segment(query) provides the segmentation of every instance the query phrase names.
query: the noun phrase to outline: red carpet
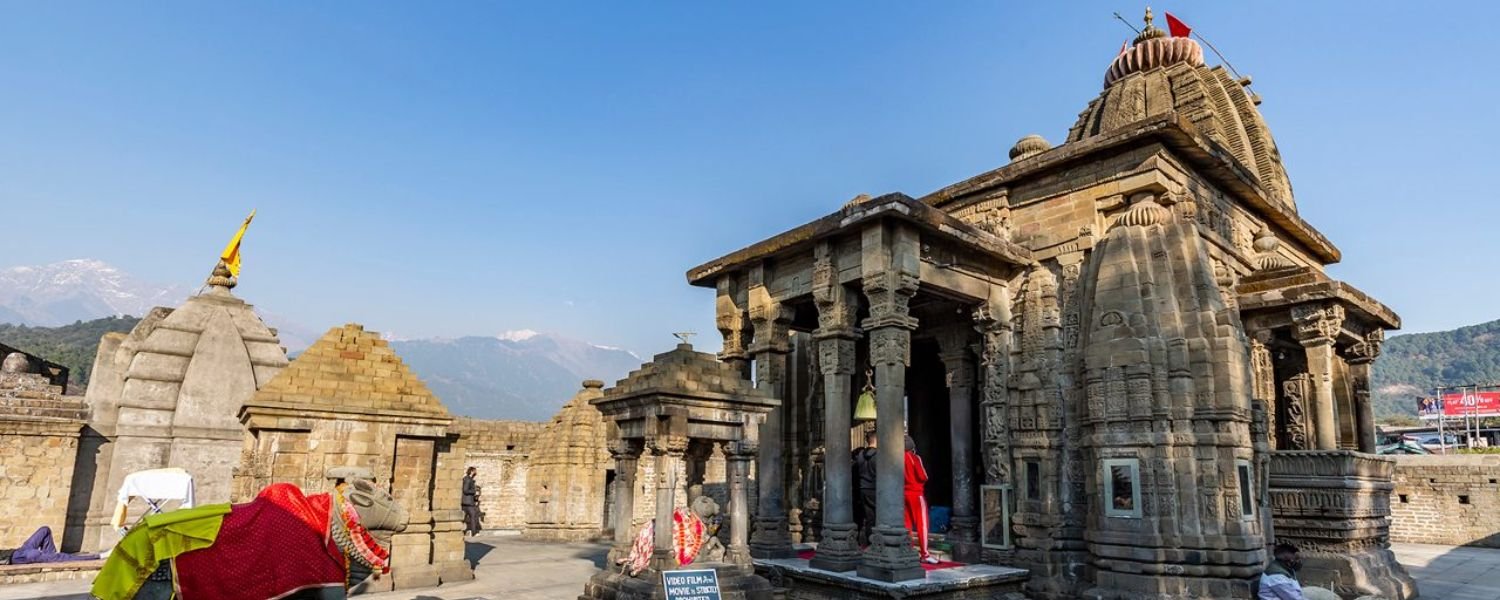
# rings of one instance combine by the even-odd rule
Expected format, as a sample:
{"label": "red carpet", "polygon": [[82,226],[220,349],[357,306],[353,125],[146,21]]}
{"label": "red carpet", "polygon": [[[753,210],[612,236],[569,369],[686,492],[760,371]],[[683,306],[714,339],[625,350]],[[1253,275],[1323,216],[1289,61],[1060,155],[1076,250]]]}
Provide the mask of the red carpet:
{"label": "red carpet", "polygon": [[[966,566],[964,563],[948,561],[941,561],[935,564],[920,563],[924,570],[931,571]],[[811,560],[815,555],[815,550],[803,550],[798,553],[798,558],[806,560]]]}

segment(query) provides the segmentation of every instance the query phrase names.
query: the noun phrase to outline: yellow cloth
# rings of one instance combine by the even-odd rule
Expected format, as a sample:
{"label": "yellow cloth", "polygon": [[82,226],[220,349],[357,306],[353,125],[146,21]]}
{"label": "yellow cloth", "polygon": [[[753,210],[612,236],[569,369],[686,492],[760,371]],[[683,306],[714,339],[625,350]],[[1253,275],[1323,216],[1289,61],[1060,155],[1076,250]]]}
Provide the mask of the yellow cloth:
{"label": "yellow cloth", "polygon": [[238,277],[241,263],[240,250],[241,241],[247,229],[255,215],[255,211],[253,210],[236,233],[221,255],[221,259],[233,276]]}
{"label": "yellow cloth", "polygon": [[142,523],[128,533],[114,548],[94,581],[91,592],[94,597],[103,600],[127,600],[133,597],[162,561],[171,559],[181,554],[210,546],[214,543],[222,525],[224,516],[230,512],[231,504],[224,503],[207,505],[147,516]]}

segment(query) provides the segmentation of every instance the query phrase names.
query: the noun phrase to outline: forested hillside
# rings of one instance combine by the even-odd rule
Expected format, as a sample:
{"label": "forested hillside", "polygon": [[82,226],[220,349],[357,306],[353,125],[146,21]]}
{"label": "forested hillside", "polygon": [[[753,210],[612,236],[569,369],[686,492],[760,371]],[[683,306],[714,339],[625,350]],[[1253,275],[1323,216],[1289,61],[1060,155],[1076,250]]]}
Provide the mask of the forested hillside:
{"label": "forested hillside", "polygon": [[1414,397],[1431,394],[1436,385],[1500,384],[1500,320],[1449,331],[1400,335],[1390,338],[1385,344],[1372,372],[1372,387],[1377,415],[1415,414]]}
{"label": "forested hillside", "polygon": [[124,316],[103,318],[87,321],[77,321],[73,324],[56,327],[35,327],[20,325],[0,324],[0,342],[70,368],[69,386],[70,393],[82,393],[86,388],[100,339],[104,334],[112,332],[129,332],[141,319],[134,317]]}

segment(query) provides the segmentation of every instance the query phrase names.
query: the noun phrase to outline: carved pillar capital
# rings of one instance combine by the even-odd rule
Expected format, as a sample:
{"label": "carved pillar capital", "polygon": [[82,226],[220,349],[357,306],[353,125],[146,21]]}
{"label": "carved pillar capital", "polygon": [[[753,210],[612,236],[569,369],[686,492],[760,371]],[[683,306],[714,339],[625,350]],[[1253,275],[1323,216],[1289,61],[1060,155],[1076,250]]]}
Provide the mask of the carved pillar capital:
{"label": "carved pillar capital", "polygon": [[690,440],[686,435],[659,434],[645,438],[646,447],[650,449],[653,455],[667,455],[681,458],[686,455]]}
{"label": "carved pillar capital", "polygon": [[614,438],[607,441],[607,448],[612,458],[617,462],[638,460],[643,451],[643,448],[640,440]]}
{"label": "carved pillar capital", "polygon": [[732,275],[725,275],[717,280],[716,313],[716,326],[723,338],[723,348],[718,357],[725,362],[743,366],[748,364],[752,332],[748,316],[747,299],[737,278]]}
{"label": "carved pillar capital", "polygon": [[792,310],[773,300],[767,294],[760,302],[752,303],[749,314],[754,336],[749,348],[751,354],[773,353],[785,354],[790,352],[790,326],[793,316]]}
{"label": "carved pillar capital", "polygon": [[917,320],[909,314],[909,302],[918,289],[919,280],[915,275],[897,271],[887,271],[863,278],[863,291],[869,302],[870,308],[870,317],[863,322],[864,329],[869,330],[885,327],[893,327],[911,330],[916,328]]}
{"label": "carved pillar capital", "polygon": [[1329,344],[1336,340],[1345,318],[1344,308],[1337,304],[1330,303],[1326,304],[1302,304],[1293,306],[1290,310],[1290,315],[1293,322],[1293,331],[1295,338],[1305,346]]}
{"label": "carved pillar capital", "polygon": [[1377,327],[1369,331],[1362,339],[1345,350],[1346,359],[1351,364],[1368,364],[1374,361],[1380,354],[1384,339],[1384,330]]}

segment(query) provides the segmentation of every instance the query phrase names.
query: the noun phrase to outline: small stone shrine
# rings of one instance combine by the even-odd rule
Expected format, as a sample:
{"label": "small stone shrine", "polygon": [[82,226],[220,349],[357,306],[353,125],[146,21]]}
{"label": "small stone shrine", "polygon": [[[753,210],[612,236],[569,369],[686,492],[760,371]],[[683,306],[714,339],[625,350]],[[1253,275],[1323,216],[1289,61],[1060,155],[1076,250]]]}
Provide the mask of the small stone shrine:
{"label": "small stone shrine", "polygon": [[769,581],[755,574],[749,547],[749,473],[764,415],[777,405],[776,400],[744,379],[737,366],[717,361],[713,355],[694,351],[689,344],[680,344],[672,351],[658,355],[592,402],[610,423],[609,450],[616,463],[614,523],[629,523],[634,510],[637,463],[646,451],[655,463],[655,522],[653,551],[648,568],[633,577],[620,571],[615,560],[629,556],[636,532],[627,526],[618,526],[605,570],[591,578],[579,600],[647,600],[663,597],[662,571],[678,570],[672,528],[674,508],[688,507],[695,489],[700,489],[709,454],[722,451],[727,464],[728,510],[726,551],[722,562],[697,561],[683,568],[716,570],[725,600],[769,600],[773,594]]}
{"label": "small stone shrine", "polygon": [[237,410],[243,426],[235,476],[236,497],[248,499],[272,482],[290,482],[307,489],[319,489],[329,468],[360,467],[377,474],[377,483],[403,505],[410,517],[407,528],[392,537],[390,577],[379,580],[372,589],[408,589],[474,579],[470,565],[465,559],[460,496],[466,449],[449,429],[453,418],[438,398],[414,375],[381,337],[357,324],[332,328]]}
{"label": "small stone shrine", "polygon": [[[111,547],[120,535],[108,522],[124,477],[135,471],[168,467],[182,467],[194,476],[198,504],[231,502],[231,474],[238,462],[244,430],[236,416],[241,405],[289,364],[275,331],[266,326],[247,303],[232,293],[238,282],[220,262],[206,282],[207,290],[188,299],[179,308],[154,308],[127,335],[107,334],[101,339],[86,397],[90,413],[87,428],[80,439],[64,549],[93,551]],[[130,518],[140,515],[139,503]]]}
{"label": "small stone shrine", "polygon": [[[1156,29],[1148,8],[1144,30],[1107,66],[1102,86],[1056,148],[1038,135],[1025,136],[1009,150],[1010,163],[915,199],[899,193],[856,197],[836,212],[689,270],[688,283],[716,290],[717,327],[725,339],[721,359],[780,402],[763,425],[757,474],[760,499],[750,548],[758,563],[781,564],[822,520],[811,568],[821,573],[857,573],[860,584],[941,579],[920,566],[903,523],[902,433],[909,432],[928,469],[927,502],[952,511],[947,537],[955,560],[1026,568],[1025,595],[1045,599],[1247,599],[1277,540],[1303,547],[1303,582],[1331,588],[1347,599],[1370,593],[1403,600],[1417,590],[1387,547],[1392,464],[1376,455],[1368,376],[1385,331],[1401,325],[1394,311],[1323,271],[1342,258],[1338,249],[1299,214],[1285,167],[1246,78],[1206,64],[1197,41]],[[850,379],[869,370],[876,390],[878,492],[874,530],[865,549],[858,544],[851,499],[850,444],[863,426],[850,423],[858,390]],[[793,341],[810,333],[816,345],[812,385],[798,385]],[[786,469],[820,457],[819,469]]]}

